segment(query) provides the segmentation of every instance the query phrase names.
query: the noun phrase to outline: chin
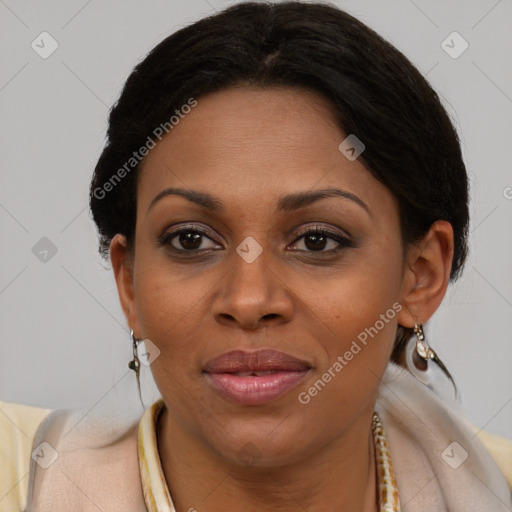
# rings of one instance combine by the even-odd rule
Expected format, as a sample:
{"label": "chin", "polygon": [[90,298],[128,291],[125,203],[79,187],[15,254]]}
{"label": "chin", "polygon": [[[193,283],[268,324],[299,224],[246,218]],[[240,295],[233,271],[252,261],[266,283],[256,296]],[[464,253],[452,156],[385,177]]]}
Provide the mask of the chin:
{"label": "chin", "polygon": [[[309,432],[305,421],[298,421],[297,416],[287,413],[278,415],[261,415],[242,418],[238,417],[229,419],[227,415],[220,416],[214,421],[215,429],[204,432],[204,439],[215,453],[236,466],[257,467],[282,467],[296,462],[305,457],[309,451],[314,452],[318,441],[314,439],[313,432]],[[312,439],[308,442],[307,438],[311,433]]]}

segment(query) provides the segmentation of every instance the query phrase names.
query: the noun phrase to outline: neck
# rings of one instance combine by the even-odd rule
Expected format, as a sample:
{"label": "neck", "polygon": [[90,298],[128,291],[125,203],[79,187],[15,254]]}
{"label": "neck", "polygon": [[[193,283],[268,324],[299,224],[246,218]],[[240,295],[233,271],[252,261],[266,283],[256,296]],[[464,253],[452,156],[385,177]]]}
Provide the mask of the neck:
{"label": "neck", "polygon": [[292,465],[266,467],[238,465],[221,457],[175,423],[164,406],[157,425],[158,448],[165,478],[177,512],[199,511],[218,512],[229,510],[242,510],[247,511],[270,510],[282,512],[305,510],[309,512],[324,512],[328,510],[355,510],[363,512],[376,512],[378,503],[374,447],[371,431],[371,414],[355,423],[349,431],[307,460],[296,462]]}

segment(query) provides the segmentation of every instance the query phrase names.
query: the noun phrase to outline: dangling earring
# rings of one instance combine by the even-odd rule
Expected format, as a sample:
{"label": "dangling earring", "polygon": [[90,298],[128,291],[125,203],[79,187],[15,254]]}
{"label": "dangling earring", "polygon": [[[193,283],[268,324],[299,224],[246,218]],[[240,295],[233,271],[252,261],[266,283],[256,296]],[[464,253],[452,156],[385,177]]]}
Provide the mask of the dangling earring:
{"label": "dangling earring", "polygon": [[434,362],[450,380],[457,396],[457,389],[453,378],[449,371],[437,355],[435,351],[431,348],[425,338],[422,325],[415,324],[413,329],[417,340],[411,339],[406,350],[406,359],[407,365],[411,373],[419,380],[429,387],[437,386],[439,383],[439,375],[436,377],[435,373],[430,361]]}
{"label": "dangling earring", "polygon": [[413,361],[417,369],[421,371],[427,371],[429,360],[431,360],[437,364],[441,369],[450,379],[453,383],[453,378],[448,370],[439,358],[436,353],[429,345],[426,341],[425,338],[422,325],[415,324],[414,328],[414,332],[416,336],[416,349],[413,355]]}
{"label": "dangling earring", "polygon": [[132,342],[133,360],[128,363],[128,367],[135,372],[136,376],[139,396],[141,402],[144,408],[144,405],[142,399],[140,381],[140,361],[138,357],[138,346],[142,340],[135,338],[133,328],[130,332]]}
{"label": "dangling earring", "polygon": [[423,372],[428,370],[428,365],[429,359],[434,359],[435,355],[434,351],[431,349],[425,339],[422,325],[414,324],[414,333],[416,336],[416,343],[415,350],[412,355],[413,364],[418,370]]}

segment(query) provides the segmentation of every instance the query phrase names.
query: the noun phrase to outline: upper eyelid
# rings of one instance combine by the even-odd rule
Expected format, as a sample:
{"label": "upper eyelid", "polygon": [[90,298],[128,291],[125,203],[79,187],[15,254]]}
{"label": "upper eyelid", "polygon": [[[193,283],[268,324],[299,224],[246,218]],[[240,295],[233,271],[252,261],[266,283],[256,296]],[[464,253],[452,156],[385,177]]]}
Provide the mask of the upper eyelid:
{"label": "upper eyelid", "polygon": [[345,230],[341,230],[341,228],[338,228],[339,231],[334,231],[333,229],[320,225],[312,225],[300,230],[297,236],[299,238],[310,232],[321,232],[327,235],[331,234],[334,236],[350,239],[351,237]]}
{"label": "upper eyelid", "polygon": [[171,236],[177,234],[181,232],[192,231],[196,231],[210,238],[213,238],[213,233],[209,229],[202,226],[189,225],[185,224],[179,226],[174,229],[170,229],[168,228],[164,230],[163,236]]}

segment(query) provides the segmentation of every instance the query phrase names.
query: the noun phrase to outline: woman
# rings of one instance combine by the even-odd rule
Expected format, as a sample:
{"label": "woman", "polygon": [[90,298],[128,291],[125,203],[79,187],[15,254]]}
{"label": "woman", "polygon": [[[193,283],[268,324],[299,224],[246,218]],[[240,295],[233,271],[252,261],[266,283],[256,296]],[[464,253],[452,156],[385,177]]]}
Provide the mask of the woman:
{"label": "woman", "polygon": [[[27,499],[29,511],[87,510],[160,511],[276,510],[433,511],[510,511],[512,503],[505,475],[507,461],[494,460],[452,402],[435,393],[440,372],[450,375],[426,341],[422,327],[439,307],[450,281],[460,276],[467,252],[468,184],[457,135],[435,92],[406,58],[365,25],[330,5],[285,2],[276,4],[242,3],[181,30],[164,40],[135,68],[110,116],[107,144],[98,162],[91,185],[91,210],[100,234],[100,251],[111,260],[122,306],[133,337],[134,358],[130,365],[138,377],[141,363],[150,366],[162,398],[147,410],[141,420],[111,433],[106,425],[86,426],[65,411],[43,412],[29,424],[42,423],[34,435]],[[506,443],[483,437],[489,448],[509,449]]]}

